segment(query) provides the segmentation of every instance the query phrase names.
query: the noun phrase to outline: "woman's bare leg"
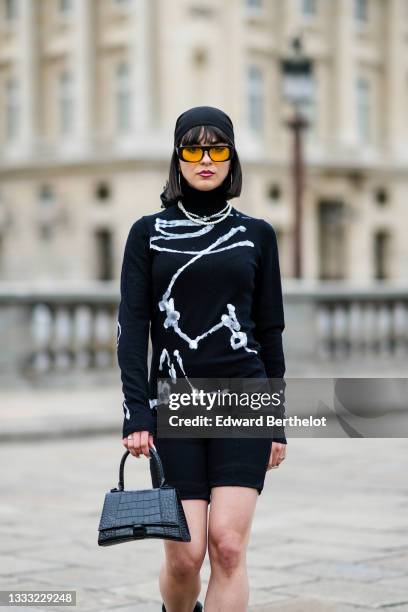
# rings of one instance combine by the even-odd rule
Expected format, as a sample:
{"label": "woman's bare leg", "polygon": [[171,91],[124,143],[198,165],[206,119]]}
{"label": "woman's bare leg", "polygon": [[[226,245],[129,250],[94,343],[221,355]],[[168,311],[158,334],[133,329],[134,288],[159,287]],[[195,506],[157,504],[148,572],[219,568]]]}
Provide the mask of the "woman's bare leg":
{"label": "woman's bare leg", "polygon": [[209,514],[208,545],[211,573],[204,605],[207,612],[246,612],[248,608],[249,594],[249,584],[246,563],[246,552],[250,534],[251,526],[258,497],[258,492],[255,488],[234,486],[213,487]]}
{"label": "woman's bare leg", "polygon": [[201,586],[200,570],[206,554],[207,544],[207,526],[208,502],[204,500],[182,500],[183,506],[188,523],[191,536],[191,542],[179,542],[168,540],[163,540],[165,547],[165,561],[161,568],[159,578],[160,591],[166,608],[166,612],[192,612],[200,592]]}

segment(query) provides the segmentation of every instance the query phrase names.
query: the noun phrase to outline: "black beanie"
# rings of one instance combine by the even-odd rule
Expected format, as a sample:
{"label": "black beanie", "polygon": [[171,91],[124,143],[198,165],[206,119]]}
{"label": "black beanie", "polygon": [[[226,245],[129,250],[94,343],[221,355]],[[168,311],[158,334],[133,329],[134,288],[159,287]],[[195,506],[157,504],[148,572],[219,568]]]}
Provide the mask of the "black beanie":
{"label": "black beanie", "polygon": [[217,108],[209,106],[198,106],[190,109],[181,114],[177,119],[174,134],[174,145],[176,146],[180,141],[182,137],[187,131],[193,127],[201,125],[212,125],[222,130],[230,139],[234,144],[234,131],[232,122],[229,116],[221,110]]}

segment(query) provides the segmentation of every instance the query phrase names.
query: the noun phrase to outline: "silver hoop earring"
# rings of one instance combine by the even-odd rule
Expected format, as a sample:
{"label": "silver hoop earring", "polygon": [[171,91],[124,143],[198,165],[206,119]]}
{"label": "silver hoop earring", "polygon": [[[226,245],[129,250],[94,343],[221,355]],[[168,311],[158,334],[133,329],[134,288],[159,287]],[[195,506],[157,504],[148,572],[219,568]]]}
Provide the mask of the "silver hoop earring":
{"label": "silver hoop earring", "polygon": [[230,175],[230,180],[231,178],[230,183],[230,188],[232,188],[232,183],[233,181],[232,176],[232,172]]}
{"label": "silver hoop earring", "polygon": [[178,181],[180,193],[182,191],[181,189],[181,185],[180,176],[181,174],[179,170],[178,173]]}

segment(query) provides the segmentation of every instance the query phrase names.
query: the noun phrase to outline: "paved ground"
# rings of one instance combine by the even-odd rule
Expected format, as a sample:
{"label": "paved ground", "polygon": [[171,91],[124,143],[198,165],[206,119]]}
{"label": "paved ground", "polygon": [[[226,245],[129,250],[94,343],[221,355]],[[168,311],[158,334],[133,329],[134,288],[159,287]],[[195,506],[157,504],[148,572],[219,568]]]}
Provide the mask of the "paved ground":
{"label": "paved ground", "polygon": [[[114,547],[97,547],[97,528],[105,492],[117,483],[117,472],[123,449],[120,439],[120,393],[117,389],[6,393],[0,395],[1,440],[0,453],[1,494],[0,513],[0,589],[72,589],[77,591],[77,609],[81,611],[159,612],[161,599],[156,571],[162,560],[162,542],[153,540],[133,542]],[[264,491],[259,498],[248,553],[250,585],[250,611],[258,612],[358,612],[379,609],[400,612],[408,610],[408,440],[397,439],[295,439],[289,440],[286,463],[279,469],[268,472]],[[151,487],[147,460],[129,458],[126,464],[126,488]],[[202,571],[202,589],[200,600],[204,600],[209,574],[208,556]]]}

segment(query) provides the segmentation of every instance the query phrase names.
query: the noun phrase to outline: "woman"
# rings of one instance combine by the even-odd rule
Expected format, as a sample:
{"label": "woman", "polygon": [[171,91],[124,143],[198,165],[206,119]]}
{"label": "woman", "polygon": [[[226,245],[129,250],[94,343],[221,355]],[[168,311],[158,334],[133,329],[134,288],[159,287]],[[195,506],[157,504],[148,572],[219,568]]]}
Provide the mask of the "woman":
{"label": "woman", "polygon": [[[285,459],[286,439],[283,431],[280,438],[157,438],[157,377],[186,378],[282,378],[286,370],[281,340],[284,323],[280,272],[275,232],[268,222],[240,213],[228,200],[240,195],[242,182],[241,167],[235,146],[233,125],[228,115],[215,107],[201,106],[190,109],[177,118],[169,178],[161,197],[163,211],[142,217],[131,226],[125,249],[121,277],[121,299],[118,315],[118,358],[123,386],[123,445],[136,457],[149,456],[149,448],[154,444],[161,458],[167,481],[179,490],[191,533],[191,543],[164,540],[165,561],[160,571],[159,583],[163,600],[162,611],[187,612],[202,610],[202,604],[197,599],[201,588],[200,571],[207,549],[207,524],[211,575],[205,601],[206,612],[217,610],[240,612],[248,609],[249,591],[245,557],[256,501],[263,488],[266,471],[279,465]],[[150,323],[153,352],[149,379],[146,364]],[[152,484],[158,485],[151,466]]]}

